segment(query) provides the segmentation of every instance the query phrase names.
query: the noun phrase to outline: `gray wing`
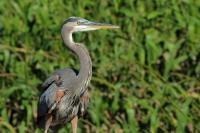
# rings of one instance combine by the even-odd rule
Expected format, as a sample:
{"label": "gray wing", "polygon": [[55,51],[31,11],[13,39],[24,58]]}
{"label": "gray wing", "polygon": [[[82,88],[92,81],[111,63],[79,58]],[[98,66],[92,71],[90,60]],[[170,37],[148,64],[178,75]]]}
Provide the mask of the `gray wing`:
{"label": "gray wing", "polygon": [[50,75],[48,79],[46,79],[42,86],[43,89],[47,89],[49,86],[55,82],[60,79],[62,81],[68,82],[65,80],[71,81],[68,79],[71,79],[75,77],[76,77],[76,72],[75,74],[74,70],[67,68],[63,69],[60,69],[56,71],[52,74]]}
{"label": "gray wing", "polygon": [[[74,85],[73,87],[75,80],[76,82],[76,73],[71,69],[61,69],[59,70],[58,70],[51,75],[50,76],[43,84],[42,86],[45,91],[40,95],[38,107],[38,116],[42,116],[46,114],[50,108],[54,105],[55,101],[55,96],[56,90],[61,89],[65,90],[70,91],[74,90]],[[58,79],[60,83],[58,86],[57,81]]]}

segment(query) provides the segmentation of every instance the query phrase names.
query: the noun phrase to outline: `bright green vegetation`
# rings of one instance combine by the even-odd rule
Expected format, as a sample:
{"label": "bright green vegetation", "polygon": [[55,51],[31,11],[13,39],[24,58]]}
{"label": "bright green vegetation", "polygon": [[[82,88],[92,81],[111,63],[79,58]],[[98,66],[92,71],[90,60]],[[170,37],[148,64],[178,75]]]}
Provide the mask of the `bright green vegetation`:
{"label": "bright green vegetation", "polygon": [[[135,133],[139,132],[144,133],[200,133],[200,14],[200,0],[115,0],[111,1],[101,0],[86,0],[80,1],[76,0],[56,1],[39,0],[35,1],[27,0],[1,0],[0,3],[0,132],[5,133],[9,132],[13,133],[17,132],[22,133],[37,133],[42,132],[35,127],[33,116],[36,114],[38,97],[41,90],[41,85],[48,75],[57,69],[67,67],[72,67],[79,68],[79,62],[72,52],[65,48],[62,42],[60,34],[60,27],[63,20],[71,16],[79,16],[91,20],[99,22],[105,22],[119,25],[121,28],[117,30],[101,31],[96,31],[88,33],[79,33],[75,35],[76,42],[83,42],[89,50],[93,63],[93,77],[89,87],[91,99],[87,114],[84,119],[80,119],[78,132],[119,133]],[[71,131],[69,123],[59,132],[62,133]]]}

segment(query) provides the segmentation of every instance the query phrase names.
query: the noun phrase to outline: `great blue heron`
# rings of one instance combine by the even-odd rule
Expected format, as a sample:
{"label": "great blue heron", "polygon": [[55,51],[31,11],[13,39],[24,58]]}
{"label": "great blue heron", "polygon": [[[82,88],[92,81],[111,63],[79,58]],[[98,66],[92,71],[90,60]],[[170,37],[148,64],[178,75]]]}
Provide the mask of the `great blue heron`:
{"label": "great blue heron", "polygon": [[88,93],[87,88],[91,78],[92,72],[92,63],[88,51],[85,46],[79,43],[75,43],[73,40],[72,33],[76,32],[103,29],[111,29],[119,27],[110,24],[98,23],[89,21],[85,19],[78,17],[71,17],[64,21],[61,30],[61,34],[65,45],[76,54],[78,55],[80,62],[80,70],[77,75],[72,69],[67,68],[59,70],[55,72],[46,80],[42,86],[45,91],[40,95],[38,106],[38,110],[37,123],[40,127],[45,129],[44,132],[47,133],[48,129],[57,130],[66,124],[66,122],[71,121],[73,133],[76,133],[77,129],[78,116],[84,113],[88,102]]}

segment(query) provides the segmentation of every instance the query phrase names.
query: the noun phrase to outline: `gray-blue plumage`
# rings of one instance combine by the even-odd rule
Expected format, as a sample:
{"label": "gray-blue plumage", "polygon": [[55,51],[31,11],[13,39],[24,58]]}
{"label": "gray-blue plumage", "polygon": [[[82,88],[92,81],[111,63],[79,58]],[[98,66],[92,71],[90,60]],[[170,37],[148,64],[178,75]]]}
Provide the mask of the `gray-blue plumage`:
{"label": "gray-blue plumage", "polygon": [[[67,69],[62,69],[58,70],[51,75],[50,76],[43,84],[42,87],[45,91],[41,94],[39,101],[40,103],[45,104],[46,104],[47,107],[45,111],[45,109],[42,109],[41,113],[42,115],[46,113],[48,108],[50,108],[50,104],[51,105],[56,101],[53,98],[55,95],[56,90],[61,89],[65,91],[65,92],[69,91],[71,95],[72,94],[76,84],[72,83],[75,82],[76,82],[77,76],[76,78],[76,74],[72,69],[66,68]],[[60,79],[57,79],[60,81],[56,81],[57,76],[59,76]],[[44,107],[41,105],[39,109]],[[58,82],[60,83],[55,83]]]}
{"label": "gray-blue plumage", "polygon": [[[77,89],[78,85],[76,82],[77,82],[77,76],[75,72],[71,69],[67,68],[65,69],[61,69],[55,72],[44,82],[42,86],[45,90],[41,95],[39,99],[38,110],[40,116],[37,117],[45,117],[45,116],[55,103],[55,98],[54,98],[56,94],[55,94],[57,90],[63,90],[65,91],[65,95],[64,96],[61,100],[57,108],[56,119],[54,120],[54,124],[51,126],[55,126],[60,124],[64,124],[63,122],[67,121],[68,121],[74,117],[76,115],[77,115],[80,102],[79,103],[80,98],[75,94],[75,90]],[[40,126],[44,125],[44,123],[39,123]],[[56,81],[56,78],[59,77],[58,81]],[[63,119],[61,123],[60,117],[61,118]],[[75,102],[73,101],[77,101],[77,103]],[[60,83],[55,83],[58,82]]]}
{"label": "gray-blue plumage", "polygon": [[71,121],[73,133],[76,133],[77,129],[77,122],[80,109],[82,115],[85,110],[86,105],[87,107],[88,101],[88,97],[87,88],[92,76],[92,62],[89,53],[84,45],[74,42],[72,36],[73,32],[88,31],[100,29],[107,29],[118,28],[118,26],[112,26],[114,25],[92,22],[87,20],[79,17],[71,17],[66,20],[62,26],[61,31],[61,35],[65,45],[78,56],[80,63],[80,69],[77,75],[72,69],[63,69],[59,70],[54,73],[45,81],[43,85],[44,91],[40,96],[38,106],[38,126],[45,128],[45,133],[47,133],[48,129],[50,128],[55,130],[66,123],[66,122]]}

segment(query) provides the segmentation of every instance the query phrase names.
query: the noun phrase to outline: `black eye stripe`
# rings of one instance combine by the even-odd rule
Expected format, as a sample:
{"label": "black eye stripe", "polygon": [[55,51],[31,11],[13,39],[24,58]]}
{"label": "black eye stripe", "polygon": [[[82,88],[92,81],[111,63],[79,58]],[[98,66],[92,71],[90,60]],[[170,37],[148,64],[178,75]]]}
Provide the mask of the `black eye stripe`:
{"label": "black eye stripe", "polygon": [[66,20],[65,19],[64,23],[72,22],[76,22],[78,20],[75,18],[70,18]]}
{"label": "black eye stripe", "polygon": [[77,24],[84,24],[86,22],[81,21],[77,21]]}
{"label": "black eye stripe", "polygon": [[65,24],[69,22],[75,22],[79,19],[81,18],[75,17],[71,17],[67,19],[62,23]]}
{"label": "black eye stripe", "polygon": [[63,25],[69,22],[73,22],[78,24],[76,25],[81,25],[82,24],[87,25],[88,24],[88,20],[78,17],[71,17],[67,19],[63,22],[62,26]]}

